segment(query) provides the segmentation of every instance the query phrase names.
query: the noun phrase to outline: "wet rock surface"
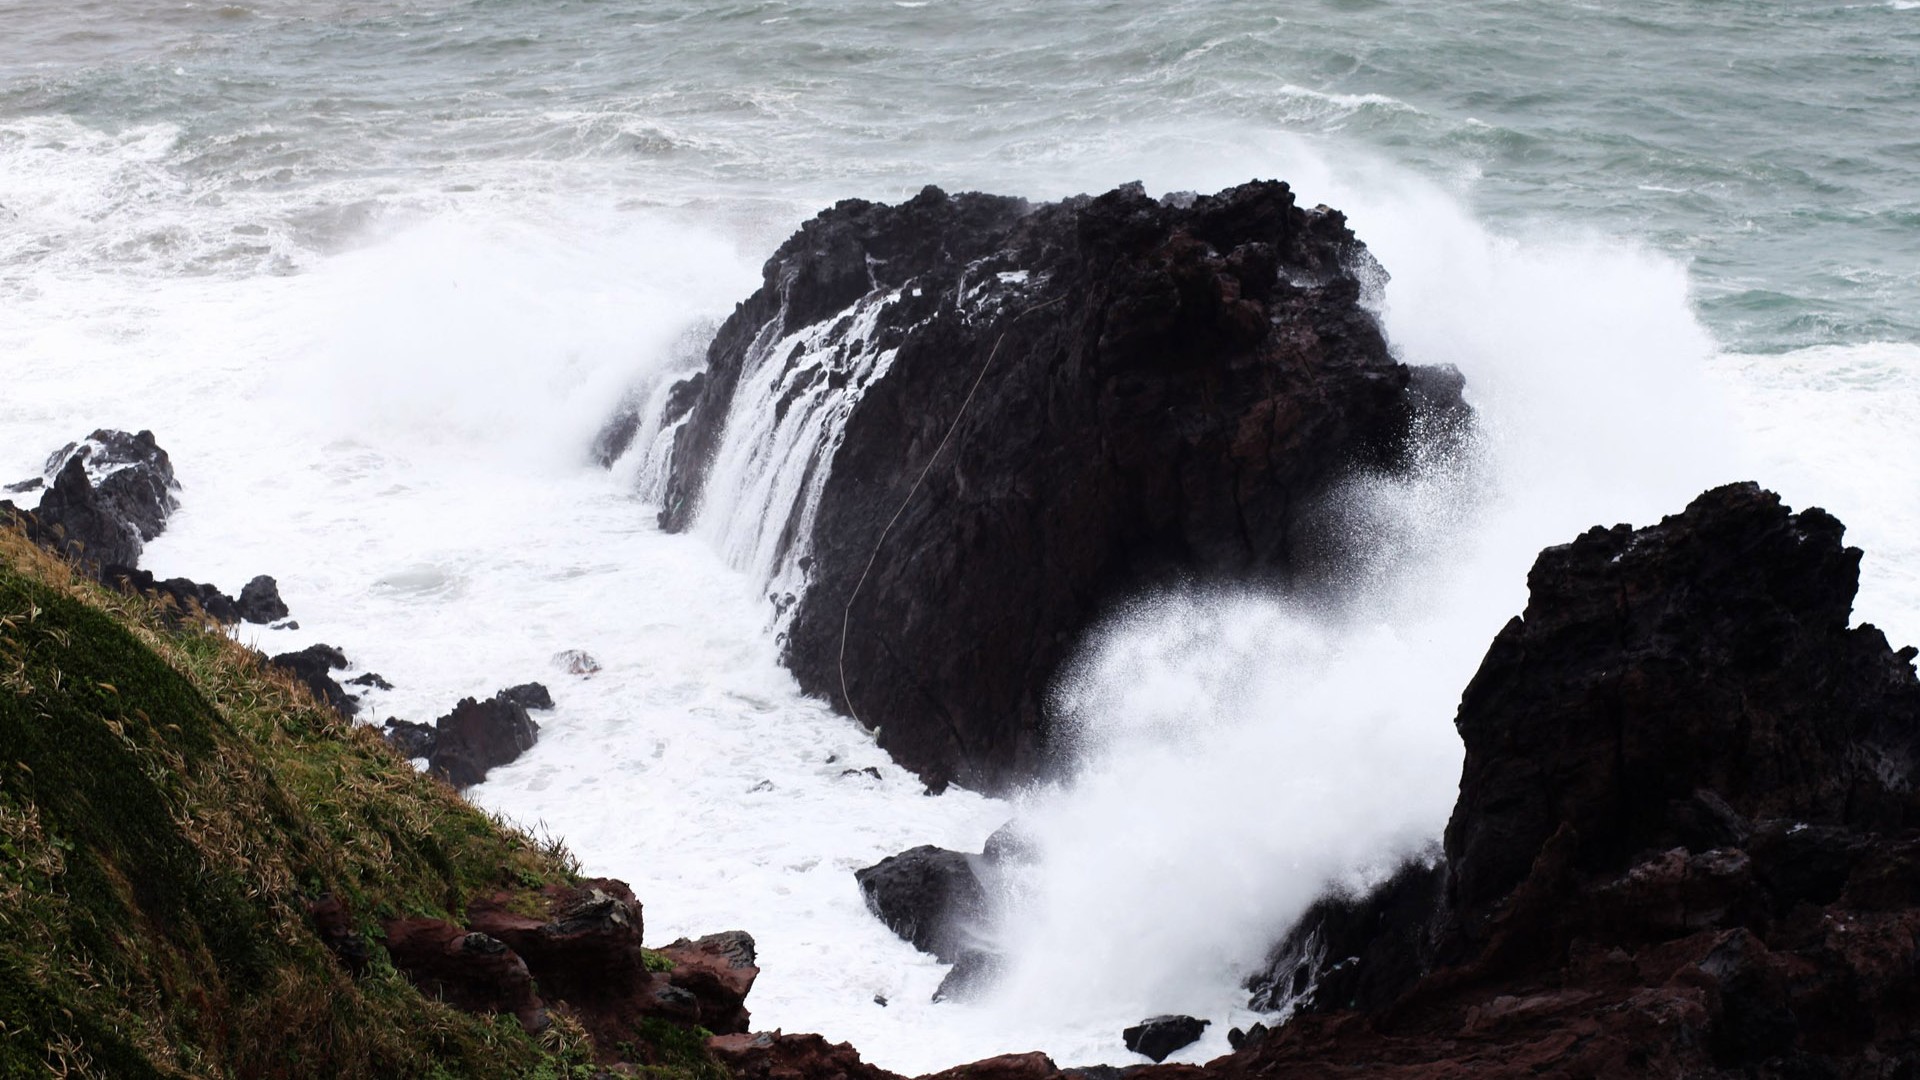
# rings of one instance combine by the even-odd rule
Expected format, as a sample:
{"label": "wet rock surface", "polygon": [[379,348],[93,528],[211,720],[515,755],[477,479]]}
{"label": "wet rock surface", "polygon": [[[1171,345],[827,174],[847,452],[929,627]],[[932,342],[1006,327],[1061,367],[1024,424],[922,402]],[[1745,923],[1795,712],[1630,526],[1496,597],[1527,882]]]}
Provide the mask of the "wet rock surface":
{"label": "wet rock surface", "polygon": [[[846,200],[809,222],[767,262],[764,285],[719,330],[702,374],[684,385],[688,419],[676,430],[662,525],[674,531],[690,524],[745,366],[778,339],[812,325],[838,341],[840,361],[799,374],[781,409],[847,376],[836,364],[881,349],[891,360],[851,407],[807,536],[790,527],[781,548],[807,545],[809,581],[788,629],[786,660],[803,687],[880,731],[882,746],[936,789],[950,780],[993,791],[1042,771],[1049,751],[1048,687],[1074,641],[1119,593],[1179,577],[1309,579],[1338,555],[1315,499],[1350,468],[1402,461],[1421,407],[1436,425],[1461,419],[1457,380],[1414,377],[1392,358],[1361,293],[1381,272],[1335,210],[1299,208],[1286,185],[1262,181],[1201,198],[1152,201],[1137,186],[1049,205],[930,189],[898,207]],[[873,331],[851,340],[852,309],[866,300]]]}
{"label": "wet rock surface", "polygon": [[1597,529],[1539,556],[1526,612],[1502,630],[1465,694],[1456,721],[1467,750],[1460,795],[1437,865],[1409,867],[1375,895],[1320,905],[1282,946],[1260,988],[1270,1003],[1281,986],[1299,1011],[1293,1020],[1206,1071],[1224,1076],[1342,1076],[1361,1066],[1376,1076],[1896,1076],[1920,1071],[1920,902],[1913,852],[1920,848],[1920,692],[1911,649],[1893,650],[1876,628],[1848,626],[1861,552],[1843,545],[1841,524],[1818,509],[1792,513],[1772,494],[1746,483],[1713,490],[1654,527]]}
{"label": "wet rock surface", "polygon": [[920,846],[890,857],[854,873],[867,908],[893,931],[919,949],[949,963],[959,960],[973,942],[973,930],[987,913],[987,892],[974,867],[978,857],[931,846]]}
{"label": "wet rock surface", "polygon": [[25,513],[29,534],[42,544],[62,553],[96,575],[109,566],[136,567],[145,544],[162,533],[169,515],[178,505],[178,486],[168,454],[156,444],[152,432],[129,433],[103,429],[54,453],[46,465],[44,490],[38,507]]}
{"label": "wet rock surface", "polygon": [[536,743],[540,726],[529,717],[526,707],[513,700],[504,691],[487,700],[462,699],[449,714],[436,719],[434,741],[428,757],[428,770],[458,788],[467,788],[484,780],[489,770],[512,762]]}
{"label": "wet rock surface", "polygon": [[1210,1022],[1185,1015],[1163,1015],[1150,1018],[1124,1030],[1123,1041],[1127,1050],[1145,1056],[1158,1063],[1175,1052],[1199,1040]]}

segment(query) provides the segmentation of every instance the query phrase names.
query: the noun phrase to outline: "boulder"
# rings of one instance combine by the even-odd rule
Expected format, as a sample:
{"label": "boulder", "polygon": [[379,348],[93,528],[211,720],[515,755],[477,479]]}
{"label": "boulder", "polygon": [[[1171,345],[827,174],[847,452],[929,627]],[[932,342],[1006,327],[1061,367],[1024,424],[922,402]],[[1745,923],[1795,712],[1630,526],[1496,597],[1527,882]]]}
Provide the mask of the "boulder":
{"label": "boulder", "polygon": [[358,704],[331,676],[332,671],[347,668],[348,662],[341,649],[323,644],[316,644],[299,651],[275,655],[267,662],[292,674],[295,679],[308,687],[316,699],[331,706],[342,715],[351,718],[358,710]]}
{"label": "boulder", "polygon": [[750,1030],[750,1015],[745,1006],[745,1000],[759,974],[753,937],[742,931],[729,931],[705,936],[695,940],[679,939],[658,951],[674,964],[669,974],[671,984],[691,994],[699,1002],[700,1025],[717,1034],[741,1033]]}
{"label": "boulder", "polygon": [[1161,1015],[1144,1020],[1139,1024],[1125,1029],[1123,1033],[1124,1044],[1129,1051],[1143,1055],[1158,1063],[1175,1052],[1199,1040],[1210,1021],[1182,1015]]}
{"label": "boulder", "polygon": [[931,1075],[923,1080],[1052,1080],[1062,1074],[1062,1070],[1045,1054],[1036,1052],[999,1055],[954,1067]]}
{"label": "boulder", "polygon": [[987,893],[974,868],[977,857],[932,846],[921,846],[884,859],[880,863],[854,872],[868,909],[902,938],[946,963],[956,962],[973,941],[975,928],[987,913]]}
{"label": "boulder", "polygon": [[434,744],[428,759],[429,771],[461,790],[483,781],[490,769],[513,762],[536,743],[540,726],[529,717],[525,707],[500,694],[488,700],[462,699],[450,713],[437,719]]}
{"label": "boulder", "polygon": [[236,604],[239,617],[245,621],[258,624],[269,624],[288,617],[289,609],[280,596],[276,579],[267,575],[258,575],[247,583],[242,589]]}
{"label": "boulder", "polygon": [[346,681],[346,685],[362,687],[386,691],[393,689],[393,685],[377,672],[365,672]]}
{"label": "boulder", "polygon": [[1259,181],[1206,197],[1150,200],[1137,185],[1048,205],[930,188],[897,207],[845,200],[805,224],[766,264],[762,285],[718,331],[701,374],[681,387],[661,522],[671,532],[691,525],[726,434],[792,430],[806,484],[765,533],[787,626],[785,658],[803,688],[879,731],[880,744],[937,790],[950,780],[994,792],[1043,771],[1052,743],[1049,687],[1082,632],[1118,597],[1161,582],[1217,577],[1306,582],[1335,566],[1345,550],[1318,498],[1353,469],[1391,467],[1407,459],[1412,431],[1461,422],[1457,375],[1420,378],[1393,359],[1362,294],[1384,276],[1337,211],[1299,208],[1286,184]]}
{"label": "boulder", "polygon": [[395,967],[424,992],[467,1012],[512,1014],[528,1032],[541,1031],[548,1025],[548,1016],[526,965],[513,949],[484,933],[467,930],[433,918],[401,918],[384,922],[384,945]]}

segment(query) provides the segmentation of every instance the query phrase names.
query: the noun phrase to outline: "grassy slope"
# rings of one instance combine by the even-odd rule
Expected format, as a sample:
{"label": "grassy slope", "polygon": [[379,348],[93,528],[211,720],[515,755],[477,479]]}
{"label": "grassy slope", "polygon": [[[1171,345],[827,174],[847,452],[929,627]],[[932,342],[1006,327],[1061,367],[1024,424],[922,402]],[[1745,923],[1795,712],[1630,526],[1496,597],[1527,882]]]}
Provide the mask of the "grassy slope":
{"label": "grassy slope", "polygon": [[305,902],[327,890],[344,898],[371,941],[379,917],[404,913],[458,918],[467,898],[499,888],[529,888],[573,878],[571,859],[480,812],[397,757],[372,730],[347,723],[218,631],[165,629],[151,604],[89,584],[11,531],[0,528],[0,1076],[421,1077],[554,1077],[585,1074],[590,1053],[579,1028],[562,1017],[539,1038],[526,1036],[511,1018],[473,1017],[422,997],[376,950],[373,969],[358,980],[345,973],[311,932]]}

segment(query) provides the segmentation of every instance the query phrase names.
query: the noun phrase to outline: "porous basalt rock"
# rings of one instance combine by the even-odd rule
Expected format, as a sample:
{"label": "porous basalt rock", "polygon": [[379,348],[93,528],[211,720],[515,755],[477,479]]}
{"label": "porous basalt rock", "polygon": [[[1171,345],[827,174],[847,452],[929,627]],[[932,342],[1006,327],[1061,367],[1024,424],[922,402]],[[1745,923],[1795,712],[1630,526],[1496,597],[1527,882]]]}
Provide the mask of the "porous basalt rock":
{"label": "porous basalt rock", "polygon": [[1391,465],[1404,459],[1420,408],[1437,427],[1463,416],[1456,377],[1415,378],[1393,359],[1361,294],[1381,272],[1335,210],[1299,208],[1286,184],[1261,181],[1196,199],[1153,201],[1136,186],[1048,205],[930,188],[897,207],[846,200],[807,223],[766,264],[763,284],[719,330],[698,379],[684,383],[686,418],[675,430],[661,523],[671,531],[691,524],[745,368],[810,326],[835,354],[816,370],[786,372],[794,387],[775,407],[845,384],[853,365],[883,354],[884,368],[847,406],[842,435],[810,469],[827,470],[814,516],[788,521],[780,557],[804,558],[808,581],[787,629],[785,659],[804,688],[879,730],[880,744],[937,790],[950,780],[993,791],[1041,771],[1050,750],[1049,686],[1079,634],[1122,592],[1169,580],[1216,575],[1306,581],[1343,551],[1323,535],[1317,498],[1352,467]]}
{"label": "porous basalt rock", "polygon": [[1920,1069],[1920,895],[1912,854],[1920,845],[1920,690],[1911,649],[1893,650],[1877,628],[1848,625],[1861,552],[1843,545],[1841,524],[1817,508],[1792,514],[1773,494],[1742,483],[1712,490],[1655,527],[1598,529],[1542,553],[1531,572],[1528,608],[1500,633],[1462,698],[1456,721],[1466,749],[1460,793],[1439,864],[1415,864],[1371,897],[1320,904],[1292,934],[1259,987],[1269,1005],[1285,985],[1295,1018],[1241,1053],[1208,1067],[1222,1077],[1343,1074],[1363,1065],[1377,1076],[1485,1075],[1887,1076]]}

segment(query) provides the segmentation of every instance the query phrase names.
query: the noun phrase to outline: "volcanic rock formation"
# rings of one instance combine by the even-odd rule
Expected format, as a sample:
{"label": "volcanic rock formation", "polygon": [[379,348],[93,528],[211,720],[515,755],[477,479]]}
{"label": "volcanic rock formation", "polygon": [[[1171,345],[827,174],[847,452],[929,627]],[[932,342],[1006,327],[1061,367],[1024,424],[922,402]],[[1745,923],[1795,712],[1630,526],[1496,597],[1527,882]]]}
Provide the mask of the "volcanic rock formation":
{"label": "volcanic rock formation", "polygon": [[1364,1062],[1380,1076],[1482,1075],[1895,1076],[1920,1071],[1920,689],[1910,648],[1894,651],[1877,628],[1847,625],[1862,553],[1841,543],[1842,525],[1818,508],[1791,514],[1773,494],[1744,483],[1713,490],[1654,527],[1597,529],[1538,557],[1526,611],[1502,630],[1463,697],[1456,721],[1466,749],[1460,796],[1438,861],[1411,864],[1372,896],[1323,901],[1282,944],[1256,988],[1257,1006],[1294,1005],[1296,1018],[1242,1053],[1209,1068],[1223,1076],[1330,1075]]}
{"label": "volcanic rock formation", "polygon": [[673,388],[663,420],[672,450],[660,521],[669,531],[688,528],[701,508],[712,469],[725,498],[766,498],[750,515],[775,521],[755,550],[772,568],[775,602],[790,611],[785,658],[803,687],[878,730],[882,746],[936,789],[952,779],[992,791],[1037,772],[1049,752],[1048,686],[1079,635],[1121,592],[1168,580],[1216,575],[1304,580],[1340,554],[1316,501],[1349,470],[1401,462],[1416,427],[1458,425],[1464,413],[1455,372],[1410,369],[1394,361],[1362,293],[1384,275],[1335,210],[1299,208],[1286,184],[1260,181],[1210,196],[1150,200],[1137,185],[1048,205],[930,188],[898,207],[846,200],[807,223],[766,263],[763,286],[719,329],[702,372]]}

